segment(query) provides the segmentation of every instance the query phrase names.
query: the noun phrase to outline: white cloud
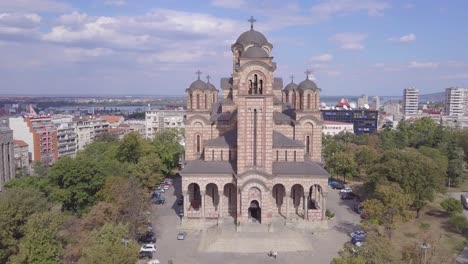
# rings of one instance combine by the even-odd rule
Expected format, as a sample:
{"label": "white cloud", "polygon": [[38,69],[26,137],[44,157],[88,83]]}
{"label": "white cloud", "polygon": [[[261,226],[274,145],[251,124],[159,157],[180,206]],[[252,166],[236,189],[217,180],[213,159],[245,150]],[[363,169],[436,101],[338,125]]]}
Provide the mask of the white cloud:
{"label": "white cloud", "polygon": [[62,1],[52,0],[0,0],[0,10],[4,11],[17,12],[60,12],[65,11],[70,9],[70,5]]}
{"label": "white cloud", "polygon": [[319,55],[311,58],[312,61],[323,62],[328,62],[332,60],[333,60],[333,56],[330,54],[326,54],[328,53],[320,55]]}
{"label": "white cloud", "polygon": [[400,37],[392,37],[388,39],[389,41],[394,42],[407,43],[414,42],[416,39],[416,35],[412,33],[406,35],[404,35]]}
{"label": "white cloud", "polygon": [[320,17],[323,19],[327,19],[337,15],[343,15],[351,13],[364,11],[368,13],[368,15],[373,16],[379,16],[383,15],[383,11],[391,7],[391,5],[385,1],[369,0],[330,0],[314,5],[311,9],[313,15]]}
{"label": "white cloud", "polygon": [[435,68],[439,67],[439,63],[433,62],[424,62],[412,61],[408,63],[408,67],[410,68],[423,69],[428,69]]}
{"label": "white cloud", "polygon": [[64,53],[67,59],[71,61],[80,61],[85,60],[91,58],[95,58],[103,56],[105,56],[113,54],[113,52],[111,49],[103,48],[86,49],[82,48],[66,48],[65,50],[64,48]]}
{"label": "white cloud", "polygon": [[0,40],[4,40],[8,41],[22,39],[33,39],[39,37],[39,26],[41,22],[41,18],[39,15],[32,13],[27,14],[11,13],[0,13]]}
{"label": "white cloud", "polygon": [[212,5],[225,8],[239,8],[245,5],[245,0],[212,0]]}
{"label": "white cloud", "polygon": [[376,64],[372,65],[372,67],[377,68],[384,68],[385,66],[385,64],[383,63],[374,63]]}
{"label": "white cloud", "polygon": [[468,73],[456,73],[458,74],[447,75],[442,78],[444,79],[468,79]]}
{"label": "white cloud", "polygon": [[367,38],[367,35],[362,33],[351,33],[347,32],[349,33],[339,33],[334,35],[331,39],[333,41],[339,45],[340,49],[347,50],[362,50],[366,48],[362,42]]}

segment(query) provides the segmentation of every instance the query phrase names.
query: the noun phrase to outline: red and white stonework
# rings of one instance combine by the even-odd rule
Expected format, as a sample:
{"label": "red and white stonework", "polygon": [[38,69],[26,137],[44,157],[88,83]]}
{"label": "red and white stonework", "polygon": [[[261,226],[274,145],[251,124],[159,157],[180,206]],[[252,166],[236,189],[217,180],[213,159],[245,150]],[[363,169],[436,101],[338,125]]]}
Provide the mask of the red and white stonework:
{"label": "red and white stonework", "polygon": [[293,81],[284,87],[282,79],[273,77],[277,64],[273,62],[272,51],[273,47],[262,34],[252,28],[248,31],[244,32],[231,47],[233,55],[233,71],[231,77],[221,79],[222,100],[218,100],[218,91],[212,83],[200,80],[200,71],[198,79],[192,83],[186,91],[187,97],[186,142],[185,151],[186,163],[181,173],[184,202],[185,219],[224,219],[230,217],[238,223],[254,222],[262,224],[269,224],[275,219],[302,219],[306,221],[325,221],[327,185],[329,175],[321,166],[321,144],[322,118],[319,110],[320,100],[320,90],[312,80],[306,79],[297,85]]}

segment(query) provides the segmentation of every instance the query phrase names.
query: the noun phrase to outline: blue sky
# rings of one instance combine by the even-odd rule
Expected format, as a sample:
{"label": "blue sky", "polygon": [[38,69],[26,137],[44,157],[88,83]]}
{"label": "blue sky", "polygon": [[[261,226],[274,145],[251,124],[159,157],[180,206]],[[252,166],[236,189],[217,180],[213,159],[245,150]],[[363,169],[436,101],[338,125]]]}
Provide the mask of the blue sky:
{"label": "blue sky", "polygon": [[263,33],[273,45],[273,55],[278,66],[275,76],[283,78],[286,85],[292,73],[298,83],[305,78],[304,69],[312,68],[316,82],[324,95],[401,95],[404,87],[415,86],[423,93],[439,92],[450,86],[468,87],[468,15],[468,2],[463,0],[437,1],[341,0],[302,1],[226,0],[189,1],[165,0],[85,0],[75,1],[53,0],[17,0],[13,1],[0,1],[0,94],[15,94],[132,95],[136,94],[167,95],[183,94],[185,90],[196,77],[194,73],[197,69],[212,76],[212,81],[219,89],[219,77],[230,76],[232,70],[230,46],[241,33],[249,29],[248,19],[252,14],[256,19],[255,28]]}

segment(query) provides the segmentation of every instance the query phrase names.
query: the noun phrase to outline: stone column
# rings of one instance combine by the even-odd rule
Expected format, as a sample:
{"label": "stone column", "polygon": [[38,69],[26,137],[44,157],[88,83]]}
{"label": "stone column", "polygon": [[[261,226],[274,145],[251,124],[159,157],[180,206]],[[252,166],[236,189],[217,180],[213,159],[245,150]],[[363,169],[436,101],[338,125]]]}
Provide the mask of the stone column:
{"label": "stone column", "polygon": [[205,216],[205,192],[200,192],[201,198],[201,218],[203,218],[204,220]]}
{"label": "stone column", "polygon": [[304,193],[302,198],[303,202],[303,219],[305,220],[307,217],[307,208],[306,201]]}
{"label": "stone column", "polygon": [[219,198],[218,211],[218,217],[221,218],[223,217],[223,205],[224,201],[223,192],[219,192],[218,194]]}
{"label": "stone column", "polygon": [[184,201],[183,202],[184,218],[187,219],[188,217],[188,211],[190,202],[189,197],[189,196],[188,192],[183,192],[183,197]]}
{"label": "stone column", "polygon": [[321,202],[322,200],[322,220],[326,220],[326,201],[327,193],[322,193]]}
{"label": "stone column", "polygon": [[286,203],[286,220],[289,219],[289,211],[290,197],[290,193],[286,192],[286,197],[285,195]]}

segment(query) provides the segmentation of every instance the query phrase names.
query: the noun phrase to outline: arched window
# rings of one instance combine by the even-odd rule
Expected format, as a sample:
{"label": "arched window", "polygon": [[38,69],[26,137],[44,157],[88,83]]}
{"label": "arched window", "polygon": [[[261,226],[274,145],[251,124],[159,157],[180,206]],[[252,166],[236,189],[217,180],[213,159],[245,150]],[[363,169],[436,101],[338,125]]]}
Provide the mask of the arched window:
{"label": "arched window", "polygon": [[215,155],[214,154],[214,150],[212,150],[212,160],[214,160]]}
{"label": "arched window", "polygon": [[292,104],[295,109],[296,107],[296,94],[297,93],[293,92],[292,99]]}
{"label": "arched window", "polygon": [[276,161],[279,161],[279,152],[277,149],[276,154]]}
{"label": "arched window", "polygon": [[191,110],[193,107],[193,96],[190,92],[189,97],[189,106]]}
{"label": "arched window", "polygon": [[302,93],[299,97],[299,109],[301,109],[302,111],[303,107],[303,95]]}
{"label": "arched window", "polygon": [[253,84],[254,88],[253,87],[254,94],[258,94],[258,78],[257,74],[254,74],[254,80]]}
{"label": "arched window", "polygon": [[220,155],[221,157],[220,158],[222,162],[223,160],[223,150],[222,149]]}
{"label": "arched window", "polygon": [[263,94],[263,80],[260,80],[259,83],[259,94]]}
{"label": "arched window", "polygon": [[200,153],[200,148],[201,150],[200,143],[200,135],[197,135],[196,138],[196,152],[199,153]]}
{"label": "arched window", "polygon": [[289,92],[287,92],[285,93],[286,97],[286,103],[289,103]]}
{"label": "arched window", "polygon": [[306,154],[310,154],[310,136],[306,136]]}
{"label": "arched window", "polygon": [[197,94],[196,101],[197,109],[200,109],[200,96],[201,95]]}
{"label": "arched window", "polygon": [[285,161],[288,161],[287,152],[287,150],[285,150]]}
{"label": "arched window", "polygon": [[294,153],[293,159],[295,163],[296,161],[296,151],[294,151],[294,152],[293,155]]}
{"label": "arched window", "polygon": [[213,93],[213,99],[212,103],[214,104],[216,101],[216,95],[217,94]]}
{"label": "arched window", "polygon": [[311,97],[310,93],[308,94],[307,95],[307,109],[311,109]]}
{"label": "arched window", "polygon": [[207,93],[206,95],[205,93],[204,98],[205,104],[204,102],[205,106],[205,109],[209,108],[208,107]]}
{"label": "arched window", "polygon": [[254,109],[254,114],[253,123],[254,121],[253,128],[253,165],[256,166],[257,164],[257,128],[257,109]]}
{"label": "arched window", "polygon": [[318,109],[319,105],[319,97],[317,93],[315,93],[314,96],[314,109]]}
{"label": "arched window", "polygon": [[251,94],[253,93],[253,84],[252,80],[249,80],[249,89],[248,93]]}

